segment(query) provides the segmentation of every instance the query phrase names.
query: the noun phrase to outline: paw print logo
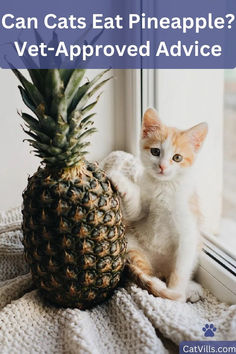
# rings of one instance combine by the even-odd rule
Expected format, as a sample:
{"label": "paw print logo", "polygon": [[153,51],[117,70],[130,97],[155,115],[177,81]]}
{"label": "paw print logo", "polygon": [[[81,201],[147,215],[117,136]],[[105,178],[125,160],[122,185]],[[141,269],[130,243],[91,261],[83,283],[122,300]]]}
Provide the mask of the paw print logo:
{"label": "paw print logo", "polygon": [[204,331],[204,336],[207,337],[214,337],[216,329],[214,326],[214,324],[205,324],[205,325],[202,329],[203,333]]}

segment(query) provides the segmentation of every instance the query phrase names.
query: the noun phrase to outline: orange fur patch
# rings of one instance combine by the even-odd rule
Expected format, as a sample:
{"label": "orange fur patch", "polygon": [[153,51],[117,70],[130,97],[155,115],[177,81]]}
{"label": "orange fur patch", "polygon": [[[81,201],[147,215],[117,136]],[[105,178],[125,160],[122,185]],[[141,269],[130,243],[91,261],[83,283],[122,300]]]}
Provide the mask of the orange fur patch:
{"label": "orange fur patch", "polygon": [[148,292],[156,297],[160,297],[165,298],[172,300],[177,300],[181,295],[174,290],[166,288],[165,283],[160,280],[160,285],[158,286],[154,283],[150,277],[152,274],[152,269],[150,264],[144,255],[140,251],[134,250],[130,250],[127,254],[127,266],[129,273],[130,277],[142,288],[147,290]]}
{"label": "orange fur patch", "polygon": [[137,267],[144,273],[147,275],[152,275],[152,270],[151,266],[149,262],[146,258],[140,251],[136,250],[131,250],[127,252],[128,261],[131,265],[132,264]]}
{"label": "orange fur patch", "polygon": [[208,127],[207,123],[201,123],[185,131],[185,134],[187,134],[192,144],[195,151],[196,152],[199,150],[202,144],[205,139],[208,132]]}
{"label": "orange fur patch", "polygon": [[[174,148],[174,152],[183,156],[183,160],[179,164],[183,167],[191,166],[193,164],[195,156],[195,152],[197,152],[201,146],[206,136],[208,131],[208,127],[206,123],[201,123],[187,130],[182,131],[176,128],[164,126],[158,116],[157,112],[153,109],[149,108],[144,114],[143,120],[142,131],[142,136],[144,140],[144,149],[149,149],[153,147],[158,143],[162,143],[169,137],[170,137]],[[169,163],[173,163],[172,159]]]}
{"label": "orange fur patch", "polygon": [[[183,160],[179,164],[183,167],[187,167],[192,165],[194,161],[195,157],[195,152],[197,152],[201,146],[207,134],[208,129],[206,123],[201,123],[187,130],[180,130],[176,128],[170,127],[165,126],[160,120],[158,116],[156,111],[150,108],[144,113],[142,131],[142,136],[144,140],[144,149],[148,150],[153,147],[158,143],[162,144],[169,136],[172,142],[175,154],[179,154],[183,156]],[[172,158],[170,161],[171,165],[173,163]]]}
{"label": "orange fur patch", "polygon": [[[194,161],[194,153],[193,146],[190,141],[188,135],[183,131],[178,130],[177,128],[167,127],[162,124],[159,128],[154,131],[150,132],[145,138],[144,145],[144,149],[148,150],[160,143],[162,144],[169,136],[171,139],[174,150],[174,154],[179,154],[183,156],[183,160],[179,164],[183,167],[187,167],[192,165]],[[172,165],[173,161],[171,158],[170,162]]]}
{"label": "orange fur patch", "polygon": [[171,289],[165,288],[161,289],[157,289],[155,285],[152,281],[147,281],[145,285],[145,288],[148,292],[156,297],[159,297],[172,300],[177,300],[180,296],[180,294]]}
{"label": "orange fur patch", "polygon": [[181,294],[180,294],[174,290],[167,288],[165,289],[164,289],[160,291],[160,295],[159,296],[166,299],[173,300],[179,300],[181,298]]}
{"label": "orange fur patch", "polygon": [[171,138],[174,149],[174,152],[179,154],[183,156],[183,160],[179,164],[183,167],[191,166],[193,164],[194,160],[194,153],[192,145],[189,140],[188,136],[186,135],[184,131],[180,131],[172,128],[172,133]]}
{"label": "orange fur patch", "polygon": [[200,231],[201,227],[201,226],[203,223],[203,215],[200,208],[198,195],[197,194],[195,191],[190,198],[189,200],[189,204],[191,212],[193,213],[197,220],[198,227],[199,231],[199,235],[197,248],[199,252],[202,250],[203,246],[203,242]]}
{"label": "orange fur patch", "polygon": [[198,196],[196,192],[194,192],[191,196],[189,200],[189,203],[190,209],[197,219],[199,226],[202,222],[202,218],[203,218],[200,208],[199,204],[199,200]]}
{"label": "orange fur patch", "polygon": [[168,128],[162,124],[159,126],[155,128],[157,129],[153,130],[147,130],[148,134],[145,135],[145,148],[149,148],[155,146],[158,142],[163,143],[167,138],[169,134],[169,131],[167,131],[171,128]]}
{"label": "orange fur patch", "polygon": [[161,122],[158,116],[156,111],[150,108],[151,109],[147,109],[143,116],[142,133],[142,137],[145,138],[152,140],[150,141],[149,141],[148,145],[150,144],[153,139],[153,137],[155,141],[158,135],[159,137],[160,130],[163,130],[164,125]]}

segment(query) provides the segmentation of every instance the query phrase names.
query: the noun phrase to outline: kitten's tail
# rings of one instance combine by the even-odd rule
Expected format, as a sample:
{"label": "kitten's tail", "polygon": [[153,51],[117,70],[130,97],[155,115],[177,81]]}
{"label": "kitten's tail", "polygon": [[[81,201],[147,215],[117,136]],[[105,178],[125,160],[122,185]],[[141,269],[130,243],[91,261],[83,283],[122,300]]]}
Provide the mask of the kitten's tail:
{"label": "kitten's tail", "polygon": [[138,285],[143,289],[148,291],[148,292],[156,297],[159,297],[172,300],[177,300],[180,298],[180,294],[175,291],[172,289],[167,288],[165,282],[155,277],[155,278],[145,273],[142,269],[128,261],[126,264],[126,268],[128,272],[129,277]]}

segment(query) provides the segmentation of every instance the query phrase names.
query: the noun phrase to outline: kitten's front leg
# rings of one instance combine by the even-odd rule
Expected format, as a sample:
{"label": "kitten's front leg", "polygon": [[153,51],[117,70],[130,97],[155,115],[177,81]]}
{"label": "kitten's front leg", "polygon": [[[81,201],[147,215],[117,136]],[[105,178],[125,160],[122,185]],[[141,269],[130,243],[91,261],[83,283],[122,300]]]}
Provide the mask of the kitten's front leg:
{"label": "kitten's front leg", "polygon": [[141,215],[142,207],[141,209],[141,204],[140,187],[136,184],[131,181],[119,171],[112,171],[110,172],[109,173],[109,177],[120,194],[121,198],[122,209],[124,216],[124,218],[128,221],[133,221],[138,220]]}
{"label": "kitten's front leg", "polygon": [[[194,221],[192,219],[192,215],[186,215],[185,214],[186,218],[181,220],[182,221],[178,223],[177,229],[178,237],[178,247],[176,251],[176,256],[174,269],[170,275],[168,282],[168,287],[177,291],[182,294],[179,300],[185,302],[187,298],[187,289],[188,285],[193,273],[197,260],[197,251],[198,231]],[[182,220],[186,220],[184,222]]]}

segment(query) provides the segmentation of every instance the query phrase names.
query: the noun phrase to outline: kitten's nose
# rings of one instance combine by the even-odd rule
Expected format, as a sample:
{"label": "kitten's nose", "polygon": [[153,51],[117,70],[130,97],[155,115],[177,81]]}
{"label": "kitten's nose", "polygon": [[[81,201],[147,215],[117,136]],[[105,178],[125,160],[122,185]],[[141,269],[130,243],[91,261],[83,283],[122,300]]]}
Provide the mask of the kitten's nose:
{"label": "kitten's nose", "polygon": [[162,174],[163,174],[165,169],[166,169],[166,166],[163,164],[159,164],[159,168],[160,168]]}

